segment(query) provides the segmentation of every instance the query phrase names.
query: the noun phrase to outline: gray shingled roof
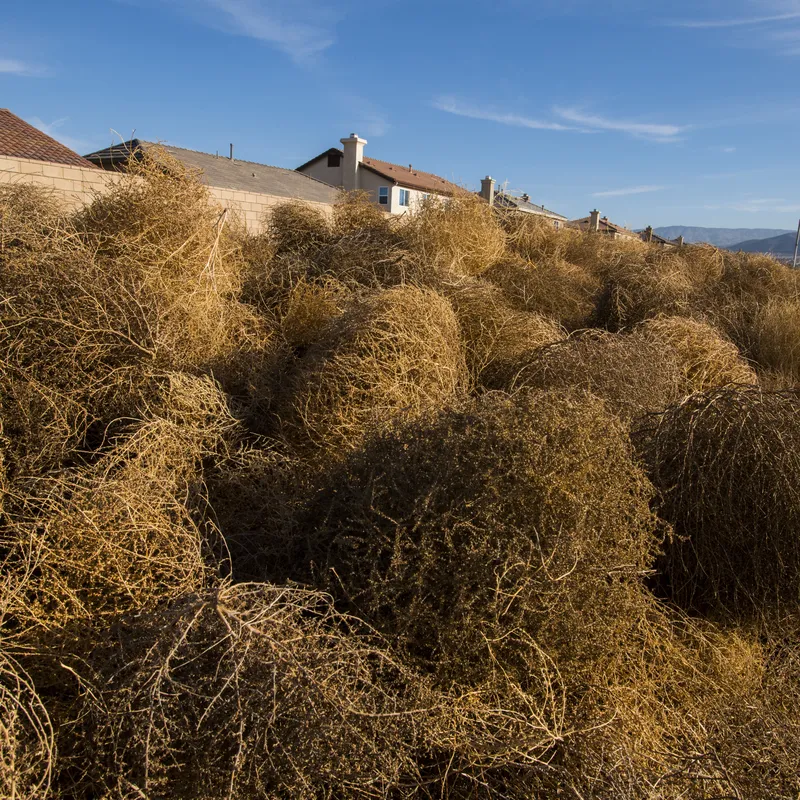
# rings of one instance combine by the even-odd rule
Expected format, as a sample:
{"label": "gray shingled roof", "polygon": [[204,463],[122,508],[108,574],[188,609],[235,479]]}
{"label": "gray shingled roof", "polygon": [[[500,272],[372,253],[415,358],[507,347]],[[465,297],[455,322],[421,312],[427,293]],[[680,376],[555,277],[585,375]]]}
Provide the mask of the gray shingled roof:
{"label": "gray shingled roof", "polygon": [[97,165],[110,170],[123,168],[126,161],[138,150],[146,150],[153,147],[161,147],[189,168],[201,170],[201,180],[209,186],[330,204],[336,201],[341,193],[338,188],[292,170],[236,159],[232,161],[228,158],[177,147],[134,139],[87,155],[86,159]]}
{"label": "gray shingled roof", "polygon": [[514,208],[530,213],[548,216],[566,221],[567,217],[547,209],[542,205],[536,205],[522,198],[499,192],[495,198],[496,205],[503,205],[507,207]]}

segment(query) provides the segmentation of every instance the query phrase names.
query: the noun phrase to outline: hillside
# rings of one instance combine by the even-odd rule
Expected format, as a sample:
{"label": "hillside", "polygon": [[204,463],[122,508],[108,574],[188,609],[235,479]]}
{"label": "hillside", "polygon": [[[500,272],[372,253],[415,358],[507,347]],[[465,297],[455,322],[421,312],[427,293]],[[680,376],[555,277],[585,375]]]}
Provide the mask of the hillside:
{"label": "hillside", "polygon": [[741,242],[772,237],[791,232],[784,229],[758,229],[736,228],[712,228],[685,226],[668,226],[655,228],[655,233],[667,239],[675,239],[682,235],[687,243],[705,242],[720,247],[728,248]]}
{"label": "hillside", "polygon": [[740,251],[751,253],[768,253],[780,256],[789,255],[793,254],[795,246],[796,233],[788,233],[767,238],[752,239],[740,242],[727,248],[736,251]]}

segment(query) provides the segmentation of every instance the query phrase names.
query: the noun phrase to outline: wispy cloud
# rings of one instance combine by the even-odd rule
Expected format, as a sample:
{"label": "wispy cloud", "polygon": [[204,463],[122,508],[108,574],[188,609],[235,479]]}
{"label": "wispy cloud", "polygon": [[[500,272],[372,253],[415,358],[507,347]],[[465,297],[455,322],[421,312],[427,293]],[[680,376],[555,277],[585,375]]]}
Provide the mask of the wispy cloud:
{"label": "wispy cloud", "polygon": [[259,40],[289,55],[297,64],[308,64],[312,62],[335,42],[335,26],[337,15],[330,6],[324,6],[315,0],[153,0],[158,3],[178,8],[206,26],[229,33]]}
{"label": "wispy cloud", "polygon": [[532,118],[514,113],[492,110],[458,102],[454,97],[439,97],[431,104],[438,110],[464,117],[491,121],[501,124],[538,130],[567,131],[574,131],[578,128],[553,121]]}
{"label": "wispy cloud", "polygon": [[796,204],[787,204],[785,200],[778,198],[763,198],[747,199],[723,205],[722,208],[739,212],[753,214],[765,214],[792,213],[800,212],[800,205]]}
{"label": "wispy cloud", "polygon": [[618,197],[664,191],[668,187],[656,185],[644,185],[632,187],[598,192],[593,193],[592,197]]}
{"label": "wispy cloud", "polygon": [[[704,30],[727,30],[731,32],[731,43],[738,46],[763,47],[784,55],[800,55],[798,44],[800,37],[800,5],[797,0],[750,0],[749,4],[754,12],[749,14],[744,13],[716,18],[689,19],[665,21],[665,25],[687,29]],[[746,35],[746,39],[734,36],[736,30]],[[774,13],[763,13],[768,10]]]}
{"label": "wispy cloud", "polygon": [[460,101],[452,96],[441,96],[433,101],[433,107],[444,112],[464,117],[490,121],[500,124],[537,130],[589,133],[617,132],[658,142],[675,142],[680,140],[680,135],[690,130],[690,126],[617,120],[585,112],[575,108],[554,108],[551,112],[562,120],[539,117],[532,117],[514,112],[501,111],[491,107],[482,107]]}
{"label": "wispy cloud", "polygon": [[0,58],[0,74],[9,74],[24,77],[40,77],[46,75],[46,69],[40,65],[24,62],[16,59]]}
{"label": "wispy cloud", "polygon": [[76,152],[85,152],[90,146],[87,141],[67,135],[62,131],[62,127],[69,121],[68,117],[57,119],[50,123],[46,123],[38,117],[33,117],[26,120],[32,125]]}
{"label": "wispy cloud", "polygon": [[764,25],[779,22],[793,20],[800,20],[800,11],[788,13],[757,17],[745,17],[725,18],[713,20],[688,20],[667,22],[666,25],[694,29],[703,29],[749,27]]}
{"label": "wispy cloud", "polygon": [[682,134],[690,130],[690,126],[670,124],[646,123],[624,120],[612,119],[582,111],[578,109],[557,107],[554,112],[562,118],[592,130],[621,132],[634,136],[660,142],[677,142]]}

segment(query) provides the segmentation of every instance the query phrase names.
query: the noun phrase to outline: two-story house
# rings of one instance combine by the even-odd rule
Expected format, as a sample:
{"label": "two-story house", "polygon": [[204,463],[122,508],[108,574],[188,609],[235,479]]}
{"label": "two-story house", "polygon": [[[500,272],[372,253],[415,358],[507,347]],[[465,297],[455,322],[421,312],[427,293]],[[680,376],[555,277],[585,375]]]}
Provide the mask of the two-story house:
{"label": "two-story house", "polygon": [[341,139],[342,148],[331,148],[298,167],[297,171],[308,176],[348,191],[363,191],[368,193],[375,204],[391,214],[403,214],[412,211],[429,195],[450,196],[466,193],[465,189],[439,176],[416,169],[411,165],[407,167],[364,156],[364,147],[368,142],[353,132],[349,137]]}
{"label": "two-story house", "polygon": [[495,182],[491,176],[486,176],[481,182],[481,189],[480,196],[495,208],[533,215],[545,219],[558,230],[569,222],[567,217],[550,210],[543,205],[533,204],[528,194],[516,195],[504,190],[496,191]]}
{"label": "two-story house", "polygon": [[605,216],[601,218],[599,210],[593,210],[588,217],[570,221],[568,224],[569,227],[585,232],[598,233],[612,239],[640,239],[641,237],[636,233],[622,226],[612,222]]}

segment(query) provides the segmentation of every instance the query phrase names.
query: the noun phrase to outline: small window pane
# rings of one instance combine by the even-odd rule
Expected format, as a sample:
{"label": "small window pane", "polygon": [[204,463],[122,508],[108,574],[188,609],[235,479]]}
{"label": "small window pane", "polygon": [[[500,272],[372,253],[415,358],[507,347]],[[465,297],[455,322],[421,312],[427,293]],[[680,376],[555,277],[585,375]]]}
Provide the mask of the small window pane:
{"label": "small window pane", "polygon": [[379,187],[379,204],[388,205],[389,190],[388,187]]}
{"label": "small window pane", "polygon": [[402,206],[409,206],[410,194],[409,190],[401,189],[399,193],[399,204]]}

